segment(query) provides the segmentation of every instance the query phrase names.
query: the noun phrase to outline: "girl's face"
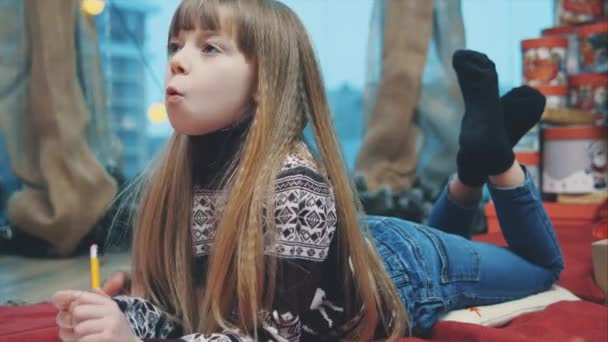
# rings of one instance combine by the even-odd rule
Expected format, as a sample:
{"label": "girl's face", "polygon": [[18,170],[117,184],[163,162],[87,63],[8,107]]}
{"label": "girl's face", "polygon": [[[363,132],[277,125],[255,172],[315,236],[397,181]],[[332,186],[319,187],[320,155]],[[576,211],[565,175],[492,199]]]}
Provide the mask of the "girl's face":
{"label": "girl's face", "polygon": [[177,132],[189,135],[201,135],[225,128],[244,118],[254,105],[253,94],[254,67],[239,50],[235,41],[229,36],[219,32],[196,30],[181,30],[177,36],[171,37],[169,44],[169,59],[166,72],[166,93],[165,102],[170,122]]}

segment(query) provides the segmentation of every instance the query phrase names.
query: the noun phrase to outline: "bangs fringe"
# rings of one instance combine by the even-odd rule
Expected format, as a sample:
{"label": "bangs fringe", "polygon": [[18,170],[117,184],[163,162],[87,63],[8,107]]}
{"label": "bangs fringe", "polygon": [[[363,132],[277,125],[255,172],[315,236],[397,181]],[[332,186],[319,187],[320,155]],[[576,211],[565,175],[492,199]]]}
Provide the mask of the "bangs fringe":
{"label": "bangs fringe", "polygon": [[234,19],[240,17],[235,13],[236,7],[234,1],[208,0],[185,0],[180,3],[173,17],[169,31],[169,39],[178,35],[181,30],[192,30],[199,29],[205,31],[212,31],[228,33],[232,36],[236,33]]}

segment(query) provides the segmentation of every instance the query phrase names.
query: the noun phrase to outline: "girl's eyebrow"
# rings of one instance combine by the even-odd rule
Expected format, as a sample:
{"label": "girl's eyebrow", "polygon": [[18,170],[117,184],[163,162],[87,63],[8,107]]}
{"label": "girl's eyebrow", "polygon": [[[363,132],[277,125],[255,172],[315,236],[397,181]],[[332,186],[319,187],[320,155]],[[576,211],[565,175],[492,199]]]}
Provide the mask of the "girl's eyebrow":
{"label": "girl's eyebrow", "polygon": [[230,36],[220,31],[208,30],[201,30],[200,35],[197,37],[202,40],[207,40],[212,38],[219,39],[220,42],[227,47],[233,47],[235,44]]}
{"label": "girl's eyebrow", "polygon": [[191,29],[190,30],[182,29],[181,29],[171,36],[171,38],[174,38],[181,39],[190,32],[190,33],[194,33],[196,37],[200,37],[207,38],[213,36],[220,36],[222,35],[220,31],[214,30]]}
{"label": "girl's eyebrow", "polygon": [[180,30],[177,34],[172,36],[169,41],[182,40],[186,39],[186,35],[190,34],[194,34],[194,38],[198,43],[202,43],[207,40],[213,38],[219,39],[227,47],[232,47],[234,44],[231,37],[222,32],[218,30],[210,30],[194,29],[192,30]]}

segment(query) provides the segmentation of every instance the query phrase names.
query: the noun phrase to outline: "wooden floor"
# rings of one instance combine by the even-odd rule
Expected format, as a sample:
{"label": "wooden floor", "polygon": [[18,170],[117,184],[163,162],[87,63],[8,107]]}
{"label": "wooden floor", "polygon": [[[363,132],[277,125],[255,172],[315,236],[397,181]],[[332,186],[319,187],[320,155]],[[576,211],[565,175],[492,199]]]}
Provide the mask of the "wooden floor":
{"label": "wooden floor", "polygon": [[[65,289],[90,289],[90,264],[88,255],[69,259],[36,259],[8,256],[0,256],[0,305],[4,305],[16,303],[23,304],[32,304],[47,301],[55,291]],[[107,254],[100,258],[100,278],[102,282],[113,272],[120,270],[128,270],[130,266],[130,258],[128,253]]]}

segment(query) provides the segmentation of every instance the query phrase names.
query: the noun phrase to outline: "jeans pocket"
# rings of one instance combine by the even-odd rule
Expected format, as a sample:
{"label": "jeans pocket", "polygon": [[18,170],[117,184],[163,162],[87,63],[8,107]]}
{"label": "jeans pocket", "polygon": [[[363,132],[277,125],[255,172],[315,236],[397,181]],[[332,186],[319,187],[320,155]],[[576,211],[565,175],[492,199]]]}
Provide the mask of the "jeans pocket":
{"label": "jeans pocket", "polygon": [[423,256],[416,242],[417,231],[410,222],[389,218],[385,218],[380,222],[378,227],[372,231],[372,235],[376,248],[377,252],[382,259],[389,276],[397,288],[408,285],[415,287],[426,287],[429,282],[429,278],[424,266]]}
{"label": "jeans pocket", "polygon": [[378,254],[381,258],[388,274],[394,285],[398,288],[407,285],[412,281],[408,275],[408,267],[403,259],[399,257],[391,244],[384,241],[376,241],[376,249]]}
{"label": "jeans pocket", "polygon": [[480,255],[475,249],[470,241],[460,236],[443,232],[433,228],[417,225],[417,228],[431,240],[439,256],[440,262],[440,282],[444,284],[460,281],[479,281],[480,277]]}

